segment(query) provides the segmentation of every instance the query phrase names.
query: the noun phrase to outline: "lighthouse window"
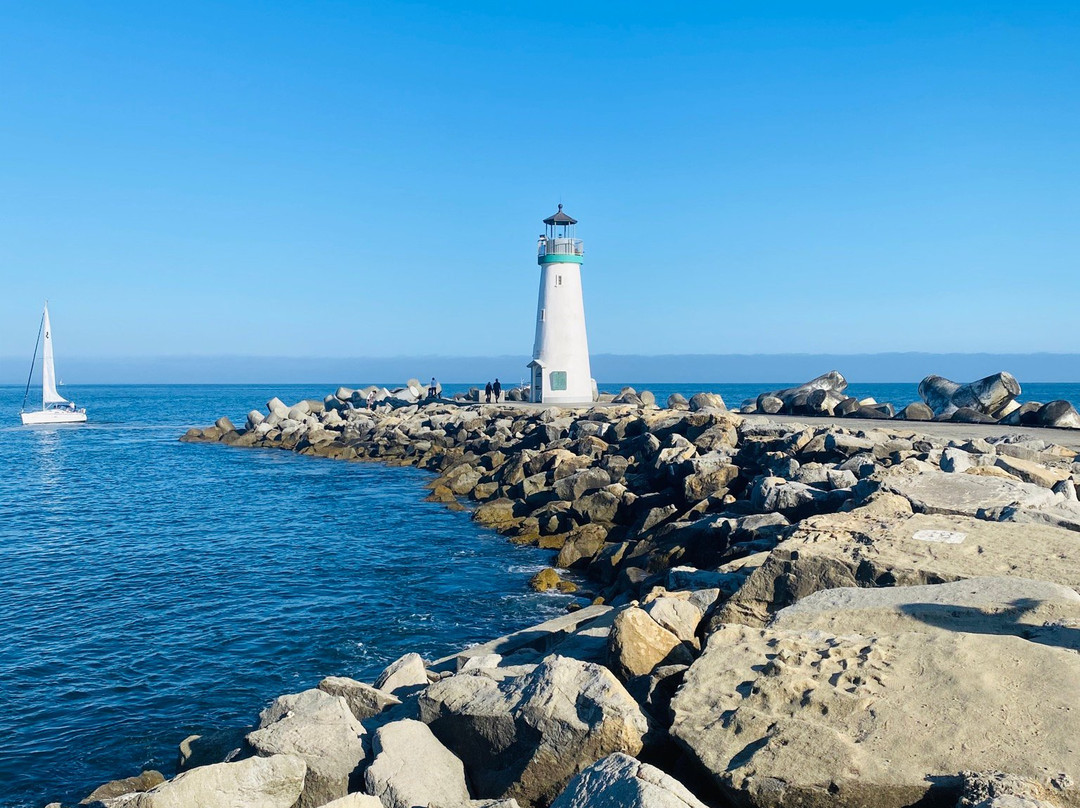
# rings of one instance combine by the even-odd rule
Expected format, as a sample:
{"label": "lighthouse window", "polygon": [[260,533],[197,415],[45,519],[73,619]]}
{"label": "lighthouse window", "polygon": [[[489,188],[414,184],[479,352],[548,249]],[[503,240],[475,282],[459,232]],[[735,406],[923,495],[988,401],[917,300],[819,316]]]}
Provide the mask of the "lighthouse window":
{"label": "lighthouse window", "polygon": [[565,371],[552,371],[550,375],[550,389],[553,391],[565,391],[567,388],[567,375]]}
{"label": "lighthouse window", "polygon": [[562,284],[562,276],[560,275],[556,275],[556,286],[561,286]]}
{"label": "lighthouse window", "polygon": [[541,308],[540,313],[539,319],[542,322],[546,321],[546,309]]}

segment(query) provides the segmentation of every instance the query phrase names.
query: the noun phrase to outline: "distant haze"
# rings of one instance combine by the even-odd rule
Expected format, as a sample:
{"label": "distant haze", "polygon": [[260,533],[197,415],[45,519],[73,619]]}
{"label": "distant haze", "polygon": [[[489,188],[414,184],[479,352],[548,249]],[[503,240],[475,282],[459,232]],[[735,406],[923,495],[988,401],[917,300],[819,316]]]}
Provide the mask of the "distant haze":
{"label": "distant haze", "polygon": [[[879,354],[818,354],[700,355],[684,354],[653,356],[601,354],[592,356],[592,373],[601,385],[619,383],[775,383],[800,382],[836,368],[854,383],[915,382],[932,373],[963,382],[1004,370],[1016,376],[1021,382],[1080,382],[1080,354],[965,354],[883,353]],[[475,384],[498,376],[505,384],[516,384],[526,377],[526,354],[488,357],[419,356],[384,358],[271,357],[259,356],[189,356],[117,358],[65,357],[58,360],[58,376],[68,384],[225,384],[324,383],[329,384],[402,383],[413,376],[425,381],[433,375],[446,383]],[[0,384],[25,384],[29,358],[0,358]]]}

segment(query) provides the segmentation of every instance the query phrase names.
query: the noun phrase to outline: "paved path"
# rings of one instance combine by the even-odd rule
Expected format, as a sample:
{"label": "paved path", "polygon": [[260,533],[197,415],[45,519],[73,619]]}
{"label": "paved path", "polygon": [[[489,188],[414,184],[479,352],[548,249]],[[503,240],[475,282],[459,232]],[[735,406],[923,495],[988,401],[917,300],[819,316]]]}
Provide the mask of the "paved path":
{"label": "paved path", "polygon": [[950,422],[929,422],[781,415],[746,415],[748,421],[767,421],[779,423],[804,423],[808,425],[825,425],[857,430],[868,430],[878,428],[900,432],[912,432],[930,437],[939,442],[954,440],[962,441],[1008,435],[1022,435],[1027,439],[1039,439],[1048,443],[1054,443],[1080,452],[1080,430],[1010,426],[994,424],[965,424]]}

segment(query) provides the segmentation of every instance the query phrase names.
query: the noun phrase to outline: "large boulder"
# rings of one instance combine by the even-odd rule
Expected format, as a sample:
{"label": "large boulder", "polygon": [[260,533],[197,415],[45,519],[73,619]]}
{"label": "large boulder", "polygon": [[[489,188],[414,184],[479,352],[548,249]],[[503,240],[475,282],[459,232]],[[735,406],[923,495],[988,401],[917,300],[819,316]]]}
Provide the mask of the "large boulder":
{"label": "large boulder", "polygon": [[146,770],[136,776],[124,778],[108,782],[93,790],[87,797],[80,801],[80,805],[104,802],[131,794],[147,791],[165,782],[165,777],[157,770]]}
{"label": "large boulder", "polygon": [[904,407],[895,417],[897,420],[918,421],[932,421],[934,415],[933,411],[929,406],[922,402],[912,402]]}
{"label": "large boulder", "polygon": [[362,739],[365,730],[353,714],[344,698],[330,695],[318,689],[311,689],[300,693],[281,696],[260,714],[259,728],[247,736],[248,743],[262,756],[286,754],[300,757],[307,765],[307,773],[298,808],[314,808],[348,793],[350,779],[365,756]]}
{"label": "large boulder", "polygon": [[899,495],[908,500],[914,510],[921,513],[978,516],[982,511],[1003,507],[1037,508],[1061,502],[1062,498],[1046,488],[1017,480],[997,477],[950,473],[920,469],[914,471],[898,466],[879,476],[881,490]]}
{"label": "large boulder", "polygon": [[1009,405],[1021,392],[1020,386],[1015,378],[1007,372],[1002,372],[965,384],[960,384],[936,375],[927,376],[920,384],[918,389],[919,395],[936,416],[950,416],[958,410],[964,408],[996,418],[1004,414]]}
{"label": "large boulder", "polygon": [[694,412],[705,409],[713,409],[726,411],[726,405],[721,395],[717,393],[700,392],[693,395],[688,402],[689,409]]}
{"label": "large boulder", "polygon": [[522,806],[547,805],[566,785],[573,775],[615,751],[635,755],[641,750],[648,723],[638,705],[610,671],[599,665],[552,655],[529,673],[496,681],[480,672],[462,673],[432,684],[419,698],[421,720],[428,724],[438,739],[462,760],[478,798],[516,798]]}
{"label": "large boulder", "polygon": [[428,679],[423,660],[418,653],[407,653],[387,666],[376,680],[374,684],[375,688],[389,694],[396,696],[406,695],[413,692],[422,687],[427,685]]}
{"label": "large boulder", "polygon": [[195,768],[146,792],[127,798],[123,803],[126,808],[201,808],[205,806],[228,806],[232,808],[291,808],[297,803],[305,784],[306,764],[301,758],[289,755],[274,755],[269,757],[253,757],[238,762],[217,764]]}
{"label": "large boulder", "polygon": [[770,629],[808,631],[819,630],[834,634],[856,632],[866,637],[914,631],[928,633],[940,631],[1003,635],[1012,635],[1045,645],[1080,650],[1080,634],[1074,626],[1080,624],[1080,594],[1070,587],[1044,581],[999,576],[980,577],[940,584],[871,588],[844,588],[819,591],[778,612],[769,623]]}
{"label": "large boulder", "polygon": [[588,468],[558,480],[554,484],[554,491],[560,499],[567,501],[576,501],[590,491],[604,488],[612,483],[609,473],[601,468]]}
{"label": "large boulder", "polygon": [[781,400],[786,410],[805,409],[811,394],[819,390],[828,391],[835,394],[837,399],[843,400],[842,392],[847,388],[847,382],[843,375],[834,370],[813,379],[801,385],[764,394]]}
{"label": "large boulder", "polygon": [[658,666],[668,664],[689,664],[692,660],[692,655],[679,637],[662,626],[645,611],[635,606],[620,612],[614,621],[609,640],[609,666],[624,680],[651,673]]}
{"label": "large boulder", "polygon": [[952,805],[960,794],[962,770],[999,768],[1052,787],[1052,779],[1065,786],[1060,792],[1062,804],[1080,805],[1080,756],[1076,747],[1075,694],[1080,691],[1080,653],[1014,636],[954,630],[948,606],[933,616],[945,630],[858,634],[859,614],[853,613],[842,635],[816,629],[795,631],[724,624],[710,637],[707,648],[686,674],[685,682],[673,700],[673,734],[736,804],[764,808],[798,805],[807,808],[898,808],[915,805]]}
{"label": "large boulder", "polygon": [[1014,524],[946,514],[912,514],[909,503],[895,496],[878,494],[868,505],[851,511],[805,519],[790,536],[775,547],[763,563],[751,572],[743,585],[710,619],[711,625],[736,622],[762,626],[774,612],[820,590],[847,587],[904,586],[946,582],[981,576],[1012,576],[1049,581],[1080,589],[1080,543],[1072,531],[1041,524]]}
{"label": "large boulder", "polygon": [[470,799],[462,762],[437,740],[427,725],[419,721],[405,719],[385,725],[374,733],[372,744],[373,760],[364,775],[365,789],[379,798],[385,808],[412,808],[416,806],[437,806],[441,808],[455,808],[466,805]]}
{"label": "large boulder", "polygon": [[379,714],[385,709],[402,703],[396,697],[365,683],[346,677],[326,677],[318,685],[318,689],[331,695],[344,698],[354,716],[361,721]]}
{"label": "large boulder", "polygon": [[621,753],[615,753],[592,765],[573,778],[563,793],[551,804],[551,808],[705,808],[704,804],[679,782],[658,768]]}
{"label": "large boulder", "polygon": [[1031,420],[1035,425],[1060,428],[1080,428],[1080,415],[1070,401],[1056,400],[1047,403],[1038,409]]}

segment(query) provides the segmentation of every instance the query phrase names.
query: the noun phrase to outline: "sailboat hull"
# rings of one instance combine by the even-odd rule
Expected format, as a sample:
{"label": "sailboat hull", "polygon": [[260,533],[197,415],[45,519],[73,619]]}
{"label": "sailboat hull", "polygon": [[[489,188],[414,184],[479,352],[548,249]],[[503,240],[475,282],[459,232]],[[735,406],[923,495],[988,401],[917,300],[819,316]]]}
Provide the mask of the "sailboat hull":
{"label": "sailboat hull", "polygon": [[25,412],[21,413],[22,425],[28,425],[82,423],[86,422],[87,418],[85,410],[50,409],[52,410]]}

